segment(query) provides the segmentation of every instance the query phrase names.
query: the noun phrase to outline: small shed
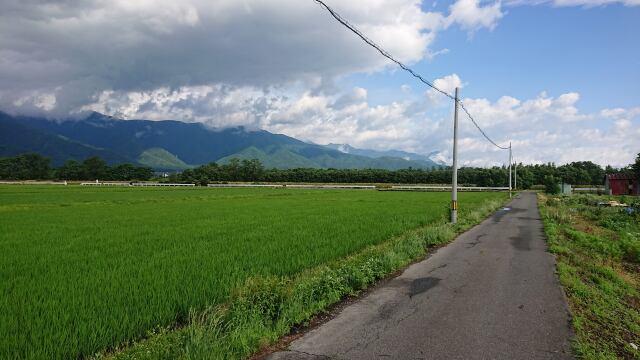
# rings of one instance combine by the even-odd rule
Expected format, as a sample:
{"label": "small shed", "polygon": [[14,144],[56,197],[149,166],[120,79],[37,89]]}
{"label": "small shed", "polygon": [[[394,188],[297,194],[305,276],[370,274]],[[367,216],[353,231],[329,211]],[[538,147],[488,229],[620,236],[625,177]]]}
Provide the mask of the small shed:
{"label": "small shed", "polygon": [[620,173],[616,174],[609,174],[605,176],[605,190],[606,194],[611,195],[638,195],[639,193],[638,179],[631,173]]}

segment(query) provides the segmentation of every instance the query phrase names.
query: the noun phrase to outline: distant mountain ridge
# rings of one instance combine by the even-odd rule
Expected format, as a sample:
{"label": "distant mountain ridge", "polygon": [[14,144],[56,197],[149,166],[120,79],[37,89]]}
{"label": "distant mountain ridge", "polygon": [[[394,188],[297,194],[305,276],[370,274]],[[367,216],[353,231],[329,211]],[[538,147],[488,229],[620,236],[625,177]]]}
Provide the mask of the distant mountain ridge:
{"label": "distant mountain ridge", "polygon": [[59,165],[70,159],[81,160],[90,156],[100,156],[110,163],[130,162],[150,166],[158,170],[180,170],[212,162],[224,163],[233,158],[246,159],[259,159],[267,168],[377,168],[393,170],[405,168],[429,168],[442,166],[429,158],[417,154],[395,151],[377,152],[373,150],[363,150],[349,147],[349,152],[334,148],[333,144],[325,146],[307,143],[282,134],[274,134],[264,130],[248,130],[243,127],[216,129],[210,128],[200,123],[188,123],[171,120],[160,121],[142,120],[121,120],[94,112],[82,120],[52,121],[42,118],[20,116],[16,117],[0,112],[0,156],[11,156],[26,152],[36,152],[51,158],[54,165]]}
{"label": "distant mountain ridge", "polygon": [[423,155],[399,150],[389,150],[383,151],[367,149],[362,149],[356,148],[348,144],[334,144],[332,143],[324,146],[346,153],[374,158],[381,158],[386,157],[399,158],[410,161],[416,161],[423,162],[427,165],[434,163],[443,166],[447,165],[439,160],[435,157],[440,153],[437,150],[427,155]]}

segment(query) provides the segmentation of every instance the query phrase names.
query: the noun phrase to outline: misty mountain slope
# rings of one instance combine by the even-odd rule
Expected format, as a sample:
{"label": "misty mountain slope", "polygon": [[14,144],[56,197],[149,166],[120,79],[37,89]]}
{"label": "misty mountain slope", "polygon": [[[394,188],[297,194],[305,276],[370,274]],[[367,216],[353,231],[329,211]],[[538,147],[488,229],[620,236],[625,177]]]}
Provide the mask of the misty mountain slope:
{"label": "misty mountain slope", "polygon": [[431,156],[435,155],[439,152],[433,152],[428,155],[424,155],[398,150],[390,150],[382,151],[367,149],[362,149],[356,148],[348,144],[335,144],[331,144],[325,145],[325,147],[345,153],[373,158],[398,158],[410,161],[418,161],[422,166],[433,167],[446,166],[446,164],[434,160]]}
{"label": "misty mountain slope", "polygon": [[94,156],[98,156],[111,163],[116,163],[131,162],[132,159],[105,149],[103,149],[76,141],[54,133],[32,127],[15,118],[0,112],[0,156],[13,156],[25,153],[32,152],[38,153],[51,159],[53,165],[58,166],[71,159],[78,160],[82,160]]}
{"label": "misty mountain slope", "polygon": [[[349,153],[326,146],[307,143],[285,135],[271,133],[264,130],[249,130],[243,127],[216,129],[208,127],[200,123],[186,123],[178,121],[122,120],[95,113],[81,120],[51,121],[43,118],[29,117],[12,117],[5,114],[7,122],[16,134],[0,142],[0,146],[13,149],[4,151],[6,155],[31,151],[52,157],[58,163],[68,158],[76,159],[96,155],[104,157],[109,163],[126,162],[136,162],[161,170],[179,170],[212,162],[224,163],[232,158],[260,160],[266,168],[376,168],[394,170],[404,168],[430,168],[438,165],[427,158],[422,160],[415,153],[416,160],[390,156],[388,152],[379,152],[350,148],[354,153]],[[47,141],[39,140],[45,134],[53,138]],[[32,132],[25,132],[25,128]]]}
{"label": "misty mountain slope", "polygon": [[258,159],[262,163],[264,167],[269,168],[289,169],[296,168],[320,168],[320,166],[311,160],[293,152],[284,147],[278,146],[279,147],[263,150],[253,146],[252,146],[241,151],[218,160],[217,163],[224,164],[234,158],[242,160]]}
{"label": "misty mountain slope", "polygon": [[40,119],[30,119],[30,124],[34,126],[100,147],[108,148],[113,151],[135,159],[146,150],[150,148],[162,148],[189,164],[204,164],[238,152],[250,146],[262,147],[275,144],[305,144],[298,140],[282,135],[272,134],[266,131],[248,131],[243,128],[211,129],[200,123],[186,123],[177,121],[119,120],[95,113],[84,120],[78,121],[53,122]]}

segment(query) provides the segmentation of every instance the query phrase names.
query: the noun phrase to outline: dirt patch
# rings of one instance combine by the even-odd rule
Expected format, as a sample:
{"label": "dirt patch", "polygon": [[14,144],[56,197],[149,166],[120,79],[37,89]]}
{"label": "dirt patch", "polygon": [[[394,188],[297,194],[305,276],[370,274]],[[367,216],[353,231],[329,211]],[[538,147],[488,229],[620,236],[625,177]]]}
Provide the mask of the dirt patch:
{"label": "dirt patch", "polygon": [[610,235],[607,230],[592,223],[580,216],[575,216],[571,224],[574,229],[588,234],[600,236],[601,235]]}
{"label": "dirt patch", "polygon": [[618,266],[614,268],[617,274],[623,278],[625,282],[630,284],[635,287],[640,286],[640,265],[631,263],[623,263],[622,266]]}

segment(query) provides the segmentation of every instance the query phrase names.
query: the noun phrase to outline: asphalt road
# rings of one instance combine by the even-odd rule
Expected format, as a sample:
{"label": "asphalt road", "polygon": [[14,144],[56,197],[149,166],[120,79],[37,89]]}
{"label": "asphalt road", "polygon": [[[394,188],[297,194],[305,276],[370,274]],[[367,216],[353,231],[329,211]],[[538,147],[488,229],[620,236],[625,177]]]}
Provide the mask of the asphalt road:
{"label": "asphalt road", "polygon": [[535,194],[523,193],[518,198],[492,216],[425,260],[409,267],[404,273],[343,310],[334,318],[291,343],[287,351],[271,354],[270,360],[297,359],[572,359],[570,348],[572,333],[566,302],[555,273],[555,259],[547,252]]}

